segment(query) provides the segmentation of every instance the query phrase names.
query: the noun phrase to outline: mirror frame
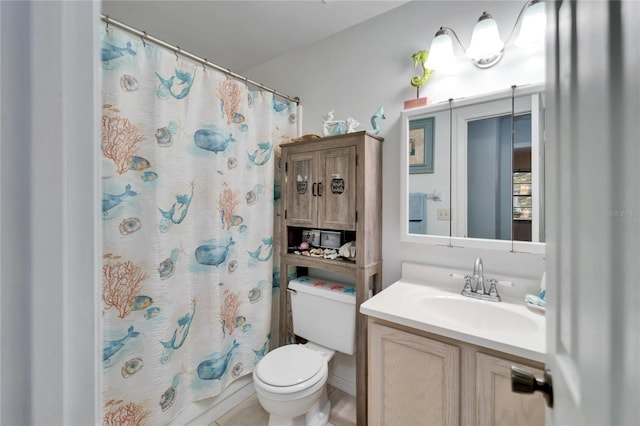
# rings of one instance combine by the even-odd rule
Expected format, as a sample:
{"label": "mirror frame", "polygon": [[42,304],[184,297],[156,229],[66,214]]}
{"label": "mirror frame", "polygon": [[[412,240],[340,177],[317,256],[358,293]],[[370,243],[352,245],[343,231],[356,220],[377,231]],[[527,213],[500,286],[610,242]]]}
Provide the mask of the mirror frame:
{"label": "mirror frame", "polygon": [[[423,107],[401,111],[401,155],[400,180],[401,184],[400,223],[401,242],[405,242],[452,247],[460,247],[540,254],[544,254],[546,246],[545,242],[528,242],[509,240],[496,240],[447,236],[412,234],[408,232],[409,228],[408,213],[409,194],[408,190],[409,172],[408,150],[409,124],[410,120],[432,116],[436,113],[450,110],[450,101],[446,101]],[[510,99],[512,95],[512,88],[466,98],[460,98],[451,100],[451,108],[456,108],[505,99]],[[516,97],[545,93],[545,88],[544,82],[516,87]],[[450,186],[450,198],[453,202],[452,188]],[[457,161],[453,156],[453,150],[451,153],[451,161]],[[454,167],[450,163],[450,176]],[[545,150],[544,144],[540,149]]]}

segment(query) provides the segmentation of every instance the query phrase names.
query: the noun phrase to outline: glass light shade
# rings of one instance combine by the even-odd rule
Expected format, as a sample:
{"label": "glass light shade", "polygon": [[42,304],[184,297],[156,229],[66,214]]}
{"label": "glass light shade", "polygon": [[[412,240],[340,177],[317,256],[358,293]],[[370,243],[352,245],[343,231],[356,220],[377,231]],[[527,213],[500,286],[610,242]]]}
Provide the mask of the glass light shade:
{"label": "glass light shade", "polygon": [[503,52],[504,44],[500,37],[496,21],[490,15],[485,12],[479,19],[473,30],[470,47],[467,50],[467,56],[475,62],[488,63],[492,65],[496,62],[495,58],[499,59]]}
{"label": "glass light shade", "polygon": [[546,23],[546,15],[544,2],[540,1],[530,5],[525,11],[522,20],[519,35],[515,42],[519,46],[524,46],[543,42],[544,40]]}
{"label": "glass light shade", "polygon": [[454,62],[454,58],[453,47],[451,38],[447,32],[441,30],[436,35],[432,42],[428,54],[427,62],[424,65],[426,69],[435,70],[445,70],[451,67]]}

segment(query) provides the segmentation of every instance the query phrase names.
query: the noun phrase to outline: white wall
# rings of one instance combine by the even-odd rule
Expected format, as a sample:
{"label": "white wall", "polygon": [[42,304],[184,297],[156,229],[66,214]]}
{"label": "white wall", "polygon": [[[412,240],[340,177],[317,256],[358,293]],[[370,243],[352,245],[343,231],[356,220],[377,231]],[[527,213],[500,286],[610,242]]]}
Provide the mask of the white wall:
{"label": "white wall", "polygon": [[[249,77],[282,91],[301,98],[304,109],[303,133],[321,134],[322,116],[334,109],[336,118],[354,117],[370,131],[369,118],[380,105],[384,105],[386,120],[379,122],[385,141],[383,145],[383,281],[385,287],[400,278],[401,261],[436,264],[470,270],[476,255],[482,255],[487,274],[495,270],[518,276],[540,277],[544,269],[544,261],[541,255],[431,246],[400,242],[399,192],[400,182],[400,113],[404,101],[415,97],[415,90],[409,83],[414,73],[411,55],[419,50],[428,49],[436,30],[443,25],[455,28],[463,44],[468,45],[473,25],[484,10],[492,14],[498,23],[502,38],[506,39],[524,2],[438,1],[413,1],[394,10],[337,34],[313,45],[290,53],[247,72]],[[544,80],[544,59],[542,51],[517,50],[510,46],[501,62],[491,69],[479,70],[465,60],[460,62],[457,71],[447,75],[434,74],[420,92],[435,102],[509,88],[513,84],[539,83]]]}

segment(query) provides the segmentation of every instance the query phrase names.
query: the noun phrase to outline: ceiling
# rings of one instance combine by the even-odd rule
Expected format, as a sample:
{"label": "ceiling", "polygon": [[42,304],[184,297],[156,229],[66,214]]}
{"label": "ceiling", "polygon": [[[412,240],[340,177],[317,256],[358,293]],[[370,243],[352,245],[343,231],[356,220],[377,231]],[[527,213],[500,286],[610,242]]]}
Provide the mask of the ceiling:
{"label": "ceiling", "polygon": [[309,0],[285,1],[214,1],[102,0],[102,13],[112,18],[160,39],[235,72],[242,73],[278,57],[289,51],[307,46],[336,33],[407,3],[403,0],[385,1]]}

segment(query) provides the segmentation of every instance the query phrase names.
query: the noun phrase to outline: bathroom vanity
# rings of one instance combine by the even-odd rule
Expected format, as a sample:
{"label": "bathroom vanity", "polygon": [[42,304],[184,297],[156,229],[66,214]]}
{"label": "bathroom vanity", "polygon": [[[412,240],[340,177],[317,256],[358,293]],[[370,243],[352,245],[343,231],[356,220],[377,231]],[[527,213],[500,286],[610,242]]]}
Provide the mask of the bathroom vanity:
{"label": "bathroom vanity", "polygon": [[370,424],[453,425],[545,425],[545,400],[540,394],[524,395],[511,392],[510,369],[512,365],[524,367],[539,377],[543,375],[545,349],[544,330],[544,315],[527,308],[518,294],[522,289],[503,293],[503,302],[491,302],[471,299],[460,295],[463,281],[451,279],[443,269],[403,264],[403,278],[362,305],[361,311],[369,316],[369,389],[368,416]]}
{"label": "bathroom vanity", "polygon": [[[382,182],[382,138],[361,131],[340,135],[282,144],[282,213],[280,277],[280,289],[286,289],[288,284],[288,270],[290,266],[297,268],[298,275],[310,268],[320,269],[349,277],[355,282],[356,306],[356,381],[357,425],[367,425],[367,319],[358,309],[370,296],[382,290],[381,270]],[[332,260],[312,250],[305,254],[300,247],[301,241],[321,246],[315,250],[338,246],[347,242],[354,242],[355,255],[350,258],[339,257]],[[280,343],[286,342],[288,299],[286,290],[280,292]]]}

